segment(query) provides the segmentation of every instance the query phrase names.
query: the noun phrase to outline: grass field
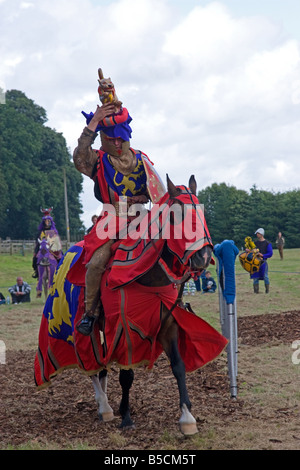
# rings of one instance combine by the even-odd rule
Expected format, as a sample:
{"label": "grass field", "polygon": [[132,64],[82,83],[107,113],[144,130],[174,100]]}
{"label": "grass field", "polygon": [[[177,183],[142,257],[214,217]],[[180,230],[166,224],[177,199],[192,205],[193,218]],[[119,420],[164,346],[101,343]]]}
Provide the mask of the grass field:
{"label": "grass field", "polygon": [[[299,420],[299,365],[293,365],[291,359],[291,345],[275,343],[254,347],[244,346],[239,349],[239,376],[240,386],[239,395],[243,400],[249,416],[251,416],[251,408],[262,410],[262,420],[256,415],[246,423],[229,420],[225,423],[216,416],[208,417],[202,427],[201,435],[194,440],[194,449],[258,449],[265,448],[265,441],[271,448],[282,449],[285,444],[292,449],[300,449]],[[260,283],[260,294],[253,294],[252,281],[236,259],[237,313],[239,317],[282,313],[300,309],[300,249],[291,249],[284,252],[284,259],[280,260],[278,252],[274,251],[273,257],[269,262],[270,294],[265,294],[262,283]],[[44,300],[35,298],[36,280],[32,278],[31,256],[0,255],[0,290],[6,298],[8,287],[14,284],[19,274],[32,286],[31,303],[22,305],[0,305],[0,340],[4,341],[7,351],[35,351],[38,343],[38,335]],[[197,293],[186,297],[196,312],[218,330],[220,330],[218,293],[201,295]],[[181,441],[169,437],[162,444],[162,449],[175,448]],[[40,449],[30,442],[22,447],[30,449]],[[54,442],[49,442],[45,448],[53,448]],[[216,278],[215,267],[211,266],[212,275]],[[281,420],[274,419],[275,409]],[[286,411],[278,412],[278,410],[288,410],[291,414],[285,416]],[[127,442],[129,438],[121,437]],[[266,439],[269,435],[273,439]],[[113,434],[120,438],[119,434]]]}
{"label": "grass field", "polygon": [[[300,249],[291,249],[284,252],[284,259],[280,260],[278,252],[274,250],[274,255],[269,261],[270,294],[264,294],[264,284],[260,281],[260,291],[259,295],[254,295],[251,281],[248,274],[240,265],[236,257],[236,275],[237,309],[238,316],[285,312],[285,311],[298,310],[300,306]],[[43,307],[44,299],[36,299],[36,280],[32,278],[32,258],[28,256],[8,255],[0,255],[0,290],[6,298],[8,287],[15,284],[17,275],[21,275],[32,287],[30,304],[18,305],[0,305],[0,339],[4,340],[8,349],[20,349],[36,347],[38,330]],[[191,302],[194,310],[214,327],[219,329],[219,304],[218,293],[201,295],[197,293],[193,296],[187,296],[187,300]],[[14,333],[22,329],[26,335],[21,340],[22,348],[18,344],[20,336]],[[215,266],[211,266],[212,275],[216,278]],[[14,313],[22,313],[17,323]]]}

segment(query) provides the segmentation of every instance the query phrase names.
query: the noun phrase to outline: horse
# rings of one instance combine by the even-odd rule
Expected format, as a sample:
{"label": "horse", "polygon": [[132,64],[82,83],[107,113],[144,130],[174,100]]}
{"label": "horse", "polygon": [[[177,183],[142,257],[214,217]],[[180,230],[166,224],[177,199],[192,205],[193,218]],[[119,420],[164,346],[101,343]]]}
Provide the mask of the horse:
{"label": "horse", "polygon": [[[176,186],[167,177],[167,192],[163,198],[166,203],[166,214],[171,207],[179,209],[170,214],[168,225],[163,220],[164,214],[150,210],[159,232],[147,239],[122,239],[117,242],[114,253],[101,281],[101,298],[102,312],[91,336],[80,335],[75,326],[84,312],[84,285],[75,282],[71,270],[79,264],[84,248],[84,242],[80,242],[69,249],[56,272],[51,290],[45,306],[40,331],[39,347],[35,361],[35,381],[37,386],[43,388],[51,383],[50,379],[68,367],[78,367],[91,377],[100,419],[106,423],[115,417],[107,397],[107,375],[111,365],[116,363],[120,370],[119,377],[122,393],[119,409],[121,416],[120,428],[124,430],[135,427],[130,412],[130,391],[134,378],[134,368],[143,365],[151,369],[160,355],[165,351],[178,386],[180,415],[179,423],[180,431],[185,435],[192,435],[198,432],[196,421],[191,412],[191,404],[186,385],[186,373],[198,369],[221,354],[228,342],[223,336],[198,316],[182,307],[181,298],[184,282],[196,273],[201,273],[212,261],[213,246],[206,224],[203,212],[196,196],[196,181],[192,175],[187,186]],[[187,240],[175,238],[175,233],[179,225],[180,214],[184,215],[186,208],[193,221],[200,219],[202,230],[196,232],[192,244],[186,247]],[[171,230],[167,238],[161,227],[167,227]],[[63,311],[67,304],[69,309],[67,314]]]}
{"label": "horse", "polygon": [[[171,368],[178,385],[179,395],[179,404],[181,411],[181,415],[179,422],[181,432],[185,435],[192,435],[198,432],[196,421],[191,412],[191,404],[186,385],[185,370],[185,366],[180,354],[178,346],[178,325],[175,318],[172,314],[172,310],[177,304],[183,306],[182,301],[182,294],[184,282],[182,282],[177,299],[172,307],[170,308],[163,304],[161,312],[161,325],[157,336],[157,340],[163,348],[170,362]],[[129,394],[134,378],[134,369],[120,369],[119,380],[122,390],[122,396],[119,411],[121,415],[121,429],[130,429],[136,427],[130,415]],[[113,411],[108,403],[107,394],[107,370],[103,370],[98,374],[91,377],[95,392],[95,398],[98,404],[98,415],[102,421],[109,421],[114,418]],[[169,286],[172,282],[159,262],[157,261],[151,269],[136,280],[136,282],[139,286],[154,287]],[[189,273],[194,271],[200,272],[207,268],[211,260],[213,247],[210,243],[202,247],[193,254],[190,259],[190,268]],[[162,251],[161,257],[170,269],[174,259],[174,254],[167,248],[167,244],[165,244]],[[170,198],[175,200],[182,190],[178,188],[168,179],[167,181]],[[196,196],[196,182],[193,176],[189,179],[189,187],[193,195]],[[104,306],[104,317],[106,309],[110,309],[107,303]],[[185,309],[191,311],[190,307]]]}
{"label": "horse", "polygon": [[46,238],[41,239],[43,240],[38,239],[39,245],[39,250],[37,256],[38,277],[37,292],[37,298],[41,298],[42,291],[44,291],[45,299],[47,299],[48,294],[48,290],[52,284],[54,273],[58,263],[58,261],[51,250],[52,246]]}

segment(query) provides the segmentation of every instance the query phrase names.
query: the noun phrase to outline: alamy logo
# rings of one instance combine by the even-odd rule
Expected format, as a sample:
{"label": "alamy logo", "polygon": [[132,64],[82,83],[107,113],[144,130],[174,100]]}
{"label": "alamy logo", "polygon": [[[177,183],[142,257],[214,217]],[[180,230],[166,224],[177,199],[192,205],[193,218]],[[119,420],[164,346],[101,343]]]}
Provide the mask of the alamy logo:
{"label": "alamy logo", "polygon": [[6,346],[4,342],[5,341],[0,340],[0,364],[6,364]]}
{"label": "alamy logo", "polygon": [[148,238],[149,236],[153,239],[162,238],[166,240],[171,238],[171,234],[174,239],[182,239],[186,241],[188,250],[198,240],[202,240],[205,236],[203,209],[203,205],[199,204],[195,205],[187,204],[183,206],[180,204],[174,204],[170,207],[166,204],[159,205],[154,204],[149,214],[141,204],[134,204],[128,208],[126,201],[122,201],[115,206],[107,203],[103,205],[102,216],[98,222],[96,228],[96,233],[99,239],[105,239],[107,238],[114,239],[117,233],[119,239],[128,237],[135,240],[139,238]]}
{"label": "alamy logo", "polygon": [[292,344],[292,349],[296,349],[295,350],[292,355],[292,363],[296,365],[300,364],[300,340],[295,340]]}

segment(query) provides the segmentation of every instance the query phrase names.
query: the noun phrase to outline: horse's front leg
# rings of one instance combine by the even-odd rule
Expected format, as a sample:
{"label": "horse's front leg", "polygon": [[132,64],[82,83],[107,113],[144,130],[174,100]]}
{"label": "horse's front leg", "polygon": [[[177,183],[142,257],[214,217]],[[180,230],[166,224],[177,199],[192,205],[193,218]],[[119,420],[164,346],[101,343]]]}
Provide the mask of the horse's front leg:
{"label": "horse's front leg", "polygon": [[186,375],[185,366],[178,349],[178,326],[171,315],[159,334],[158,339],[162,345],[170,361],[171,365],[172,371],[177,381],[180,400],[180,408],[182,413],[179,422],[181,432],[185,435],[192,435],[198,432],[195,419],[191,413],[191,404],[186,385]]}
{"label": "horse's front leg", "polygon": [[43,288],[43,281],[44,267],[40,265],[39,264],[37,268],[38,270],[38,283],[36,289],[37,294],[37,298],[40,298],[42,294]]}
{"label": "horse's front leg", "polygon": [[52,285],[53,281],[54,274],[56,269],[56,266],[52,264],[50,264],[49,269],[48,284],[48,288],[50,289]]}
{"label": "horse's front leg", "polygon": [[98,405],[98,413],[100,420],[106,422],[111,421],[114,417],[113,411],[108,402],[108,399],[106,394],[107,386],[107,372],[108,371],[104,370],[99,374],[99,378],[97,375],[90,376],[94,387],[95,393],[95,398]]}
{"label": "horse's front leg", "polygon": [[134,373],[132,369],[126,370],[121,368],[119,376],[119,381],[122,388],[122,397],[119,409],[122,418],[121,427],[123,429],[134,429],[135,425],[131,418],[130,414],[129,397],[129,392],[133,382],[134,378]]}

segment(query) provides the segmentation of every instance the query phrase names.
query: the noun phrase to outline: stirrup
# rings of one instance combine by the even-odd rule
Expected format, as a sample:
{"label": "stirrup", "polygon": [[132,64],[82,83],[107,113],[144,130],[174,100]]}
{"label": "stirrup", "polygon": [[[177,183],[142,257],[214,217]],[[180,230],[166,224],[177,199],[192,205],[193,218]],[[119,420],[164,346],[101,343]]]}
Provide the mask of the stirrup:
{"label": "stirrup", "polygon": [[89,316],[87,313],[76,326],[77,331],[86,336],[88,336],[92,333],[95,320],[96,320],[96,317]]}

